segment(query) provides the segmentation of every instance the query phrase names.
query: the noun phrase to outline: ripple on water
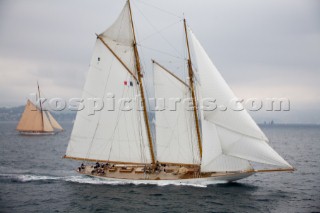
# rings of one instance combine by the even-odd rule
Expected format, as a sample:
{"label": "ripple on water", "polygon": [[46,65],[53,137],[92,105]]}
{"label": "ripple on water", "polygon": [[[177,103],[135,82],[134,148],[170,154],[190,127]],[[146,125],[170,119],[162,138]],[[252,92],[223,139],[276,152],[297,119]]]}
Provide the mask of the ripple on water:
{"label": "ripple on water", "polygon": [[151,212],[210,212],[320,212],[318,201],[320,200],[320,173],[319,153],[320,147],[320,127],[264,127],[264,131],[280,154],[286,153],[285,158],[298,169],[295,173],[288,173],[262,174],[252,176],[237,183],[210,185],[189,185],[185,184],[171,185],[167,184],[151,185],[118,182],[76,175],[73,169],[79,167],[79,162],[61,159],[65,151],[71,130],[72,124],[64,126],[67,132],[51,137],[22,137],[14,132],[15,124],[0,124],[0,130],[6,134],[6,140],[1,141],[1,145],[6,151],[0,153],[0,204],[3,212],[44,212],[48,209],[52,212],[110,212],[114,211]]}

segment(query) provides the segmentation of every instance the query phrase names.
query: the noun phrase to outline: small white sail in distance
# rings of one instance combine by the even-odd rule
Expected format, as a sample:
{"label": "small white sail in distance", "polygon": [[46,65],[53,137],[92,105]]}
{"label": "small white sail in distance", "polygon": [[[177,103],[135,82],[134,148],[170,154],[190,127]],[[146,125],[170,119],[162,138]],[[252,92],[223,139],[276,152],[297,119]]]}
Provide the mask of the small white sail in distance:
{"label": "small white sail in distance", "polygon": [[[240,111],[234,111],[230,110],[224,111],[215,110],[213,111],[203,111],[203,120],[204,128],[202,129],[203,139],[203,148],[212,146],[211,143],[220,143],[221,149],[219,151],[212,149],[211,151],[207,149],[204,154],[201,166],[202,171],[210,171],[214,170],[215,161],[220,154],[231,156],[261,163],[274,165],[284,167],[292,168],[292,166],[287,162],[275,151],[268,145],[268,139],[253,120],[246,110]],[[188,31],[197,67],[198,74],[202,85],[199,87],[202,98],[215,98],[217,105],[224,105],[236,97],[212,62],[202,46],[190,29]],[[213,134],[212,138],[207,138],[207,134]],[[212,125],[209,131],[207,131],[208,125]]]}

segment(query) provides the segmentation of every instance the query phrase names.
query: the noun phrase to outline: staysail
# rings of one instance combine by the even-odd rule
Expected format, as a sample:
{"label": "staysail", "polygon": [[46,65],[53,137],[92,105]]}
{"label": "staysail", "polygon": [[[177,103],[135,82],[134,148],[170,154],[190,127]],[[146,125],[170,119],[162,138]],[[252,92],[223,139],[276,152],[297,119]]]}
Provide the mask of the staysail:
{"label": "staysail", "polygon": [[62,131],[63,129],[61,126],[55,119],[49,111],[46,112],[46,113],[50,122],[51,125],[54,129]]}
{"label": "staysail", "polygon": [[48,117],[45,112],[46,111],[42,111],[43,117],[43,131],[48,132],[53,132],[54,130],[54,129],[51,124]]}
{"label": "staysail", "polygon": [[223,152],[223,148],[220,141],[216,126],[210,122],[207,121],[202,118],[202,128],[203,154],[201,167],[201,171],[205,172],[216,171],[240,171],[249,170],[252,168],[248,160],[243,159],[236,157],[231,156]]}
{"label": "staysail", "polygon": [[[133,30],[131,24],[129,3],[127,2],[118,18],[110,28],[98,36],[94,49],[86,82],[84,88],[82,97],[86,108],[78,112],[76,118],[66,154],[67,158],[121,162],[140,163],[150,163],[151,159],[146,131],[146,127],[143,123],[143,117],[142,110],[139,111],[140,107],[139,101],[136,101],[140,94],[139,89],[139,84],[136,78],[135,58],[133,46],[134,40]],[[104,103],[100,110],[92,111],[97,108],[97,103]],[[129,104],[132,108],[126,108]]]}
{"label": "staysail", "polygon": [[[229,156],[262,163],[285,167],[292,167],[285,160],[268,145],[268,140],[264,134],[253,120],[246,110],[239,111],[235,111],[230,108],[224,111],[218,109],[203,112],[203,149],[207,147],[203,157],[203,161],[201,167],[202,171],[214,171],[217,157],[222,155]],[[221,105],[229,107],[231,100],[235,100],[236,97],[212,62],[202,46],[193,33],[189,30],[190,39],[197,65],[197,69],[201,84],[200,91],[202,98],[214,98],[217,106]],[[217,146],[212,145],[215,143],[219,143],[221,149],[216,149]],[[243,165],[246,165],[244,160]]]}
{"label": "staysail", "polygon": [[157,107],[155,115],[156,117],[156,142],[157,158],[159,162],[167,162],[181,164],[200,164],[200,160],[194,121],[193,111],[187,110],[184,101],[191,98],[190,90],[188,86],[183,83],[169,73],[156,63],[154,63],[154,80],[155,96],[157,100]]}

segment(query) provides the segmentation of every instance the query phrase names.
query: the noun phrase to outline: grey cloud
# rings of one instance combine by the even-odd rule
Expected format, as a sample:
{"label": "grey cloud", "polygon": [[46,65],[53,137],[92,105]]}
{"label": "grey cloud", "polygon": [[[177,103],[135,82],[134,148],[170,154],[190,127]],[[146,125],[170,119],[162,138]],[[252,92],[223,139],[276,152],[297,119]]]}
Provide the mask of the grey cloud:
{"label": "grey cloud", "polygon": [[[150,80],[152,76],[150,58],[156,58],[181,76],[185,73],[185,61],[180,58],[186,55],[182,24],[177,17],[154,8],[162,8],[179,16],[184,12],[190,26],[231,87],[239,90],[240,96],[246,96],[248,90],[256,90],[263,94],[284,94],[290,97],[294,97],[297,104],[298,110],[282,117],[283,121],[294,121],[293,116],[299,117],[305,122],[310,121],[315,122],[313,114],[320,114],[319,108],[320,96],[316,94],[319,89],[320,67],[320,2],[316,0],[288,0],[278,1],[274,0],[266,1],[247,0],[241,1],[235,0],[219,1],[201,0],[197,1],[191,0],[160,1],[156,0],[133,0],[134,19],[137,29],[138,40],[148,39],[142,42],[142,46],[160,49],[162,53],[156,52],[142,47],[140,54],[144,60],[143,64],[146,76]],[[32,0],[28,1],[10,0],[1,0],[0,5],[0,76],[5,79],[1,81],[0,90],[1,105],[23,104],[26,91],[32,91],[36,80],[46,82],[49,95],[59,92],[66,96],[80,95],[90,60],[95,40],[95,33],[101,32],[112,23],[121,9],[125,1],[112,0],[82,1],[74,0],[66,1]],[[303,97],[303,93],[297,95],[299,88],[304,88],[304,91],[316,91],[308,96],[314,96],[314,100],[309,102]],[[175,24],[155,35],[156,30],[162,29],[174,23]],[[179,55],[180,59],[172,57],[162,52]],[[14,82],[19,82],[19,86],[14,89],[10,88]],[[270,114],[258,114],[253,115],[262,118]],[[147,83],[152,93],[152,81]],[[306,111],[306,118],[302,117],[304,107]],[[173,63],[164,63],[169,60]]]}

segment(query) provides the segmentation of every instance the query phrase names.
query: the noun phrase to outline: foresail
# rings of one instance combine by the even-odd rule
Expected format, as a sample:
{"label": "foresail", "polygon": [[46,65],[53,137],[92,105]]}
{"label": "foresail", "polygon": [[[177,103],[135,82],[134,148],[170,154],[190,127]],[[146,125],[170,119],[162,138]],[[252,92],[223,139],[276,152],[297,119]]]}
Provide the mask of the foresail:
{"label": "foresail", "polygon": [[[220,142],[223,154],[230,156],[238,157],[247,160],[281,166],[292,167],[267,144],[268,140],[264,134],[253,120],[246,110],[238,111],[229,108],[225,111],[217,109],[210,111],[203,111],[203,119],[216,127],[217,135],[217,140]],[[189,31],[192,46],[196,60],[198,74],[201,82],[200,92],[203,100],[206,98],[214,98],[217,106],[225,106],[230,107],[230,101],[235,100],[236,97],[220,74],[203,48],[193,33]],[[208,141],[204,139],[203,143],[212,143],[213,140]],[[232,136],[238,136],[233,141]]]}
{"label": "foresail", "polygon": [[[203,99],[208,98],[214,98],[217,106],[221,106],[232,107],[231,102],[237,98],[214,65],[209,57],[197,39],[191,31],[189,30],[191,43],[194,51],[197,65],[198,69],[197,69],[201,84],[201,91]],[[204,118],[207,120],[219,125],[226,127],[242,134],[246,135],[260,139],[267,140],[266,136],[264,134],[256,124],[246,110],[238,111],[229,108],[225,111],[217,109],[210,111],[204,111]]]}
{"label": "foresail", "polygon": [[47,114],[50,122],[53,128],[59,130],[63,130],[63,129],[60,125],[55,119],[49,111],[48,110]]}
{"label": "foresail", "polygon": [[24,111],[21,117],[16,129],[19,131],[43,131],[43,126],[41,114],[40,110],[29,100],[28,100]]}
{"label": "foresail", "polygon": [[[165,162],[187,164],[200,164],[199,151],[197,144],[197,139],[194,122],[193,111],[186,110],[185,105],[183,101],[191,97],[189,88],[166,71],[154,62],[154,79],[155,97],[157,100],[157,107],[155,115],[156,117],[156,142],[157,158],[159,162]],[[177,104],[173,103],[177,100]]]}
{"label": "foresail", "polygon": [[43,117],[43,131],[49,132],[53,132],[54,129],[53,128],[46,113],[44,112],[46,111],[42,111]]}
{"label": "foresail", "polygon": [[214,159],[207,164],[201,164],[201,171],[204,172],[225,172],[244,171],[249,171],[253,169],[248,160],[245,160],[240,158],[222,154],[221,154]]}
{"label": "foresail", "polygon": [[287,162],[274,150],[270,147],[266,141],[261,140],[241,134],[234,132],[223,127],[217,126],[217,131],[225,154],[232,156],[241,158],[256,162],[284,167],[291,167],[291,165]]}
{"label": "foresail", "polygon": [[[102,39],[97,39],[95,46],[82,96],[83,97],[85,109],[78,111],[65,157],[80,159],[108,161],[138,163],[150,163],[151,159],[146,132],[146,127],[143,121],[142,111],[138,111],[140,102],[136,100],[140,93],[138,83],[135,79],[128,71],[129,68],[134,74],[135,72],[132,29],[129,20],[129,15],[128,4],[126,4],[120,16],[112,26],[100,35]],[[101,110],[95,110],[98,104]],[[101,102],[105,104],[101,108]],[[133,106],[127,109],[127,105]],[[106,43],[111,49],[107,48]]]}
{"label": "foresail", "polygon": [[201,166],[201,172],[209,172],[216,171],[214,172],[223,171],[240,171],[253,169],[250,164],[247,160],[245,160],[237,157],[229,156],[225,153],[221,145],[221,142],[217,130],[216,125],[203,119],[202,116],[202,128],[203,154]]}

